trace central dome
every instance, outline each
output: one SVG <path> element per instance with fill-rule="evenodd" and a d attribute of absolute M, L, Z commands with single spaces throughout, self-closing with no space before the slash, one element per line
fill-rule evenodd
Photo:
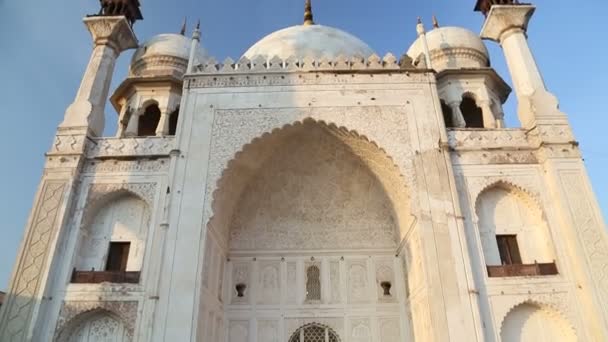
<path fill-rule="evenodd" d="M 310 57 L 317 59 L 325 58 L 330 59 L 334 59 L 341 55 L 348 57 L 360 56 L 361 57 L 368 57 L 375 53 L 368 45 L 358 38 L 346 32 L 335 28 L 319 25 L 297 25 L 277 31 L 265 37 L 252 46 L 243 56 L 252 59 L 257 56 L 262 56 L 263 58 L 270 59 L 276 56 L 282 59 L 293 57 L 299 58 Z"/>

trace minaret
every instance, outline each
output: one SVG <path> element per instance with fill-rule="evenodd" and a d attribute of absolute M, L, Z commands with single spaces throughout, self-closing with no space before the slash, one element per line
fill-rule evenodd
<path fill-rule="evenodd" d="M 539 145 L 537 156 L 544 180 L 543 184 L 554 210 L 560 213 L 560 222 L 553 227 L 568 243 L 563 252 L 570 265 L 577 265 L 570 268 L 570 277 L 577 285 L 576 300 L 579 304 L 581 317 L 585 317 L 589 341 L 607 341 L 608 303 L 608 239 L 601 213 L 576 141 L 565 114 L 559 111 L 557 98 L 548 92 L 528 44 L 526 33 L 529 22 L 536 8 L 532 5 L 520 3 L 514 0 L 478 0 L 476 10 L 481 12 L 487 17 L 480 36 L 497 42 L 502 46 L 514 85 L 519 104 L 518 112 L 522 126 L 527 130 L 527 137 Z"/>
<path fill-rule="evenodd" d="M 528 44 L 526 33 L 529 21 L 535 10 L 535 6 L 528 4 L 522 4 L 515 0 L 478 0 L 475 9 L 481 12 L 487 17 L 481 33 L 482 38 L 498 42 L 502 47 L 513 82 L 514 89 L 518 99 L 519 105 L 518 112 L 522 126 L 526 128 L 532 128 L 539 123 L 546 122 L 566 121 L 565 115 L 559 111 L 557 99 L 546 89 L 544 81 Z"/>
<path fill-rule="evenodd" d="M 142 18 L 138 0 L 123 1 L 119 0 L 102 0 L 100 14 L 86 17 L 84 21 L 93 38 L 94 47 L 91 57 L 75 99 L 66 111 L 64 119 L 59 128 L 63 130 L 78 131 L 95 136 L 99 136 L 103 134 L 105 116 L 104 112 L 107 99 L 117 57 L 125 50 L 137 47 L 138 43 L 132 27 L 135 21 Z"/>
<path fill-rule="evenodd" d="M 138 0 L 102 0 L 100 13 L 83 19 L 93 38 L 94 48 L 74 101 L 66 111 L 64 119 L 58 128 L 53 144 L 47 153 L 43 173 L 28 221 L 24 238 L 10 282 L 6 300 L 0 311 L 0 341 L 22 342 L 29 341 L 51 341 L 54 326 L 50 327 L 48 318 L 54 307 L 53 294 L 59 291 L 58 287 L 65 284 L 57 279 L 67 279 L 67 275 L 61 265 L 66 261 L 62 248 L 73 216 L 70 211 L 78 200 L 82 168 L 86 159 L 85 152 L 88 145 L 94 143 L 91 138 L 102 135 L 104 127 L 104 111 L 116 59 L 122 51 L 138 46 L 132 27 L 135 21 L 142 18 Z"/>

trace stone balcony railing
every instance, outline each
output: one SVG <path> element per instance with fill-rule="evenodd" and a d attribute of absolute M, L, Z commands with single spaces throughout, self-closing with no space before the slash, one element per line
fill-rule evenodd
<path fill-rule="evenodd" d="M 85 155 L 89 158 L 95 158 L 102 159 L 107 158 L 150 157 L 164 157 L 168 156 L 175 146 L 175 137 L 144 137 L 122 138 L 95 138 L 88 144 Z"/>
<path fill-rule="evenodd" d="M 558 270 L 556 265 L 554 261 L 551 263 L 519 264 L 495 266 L 487 266 L 488 276 L 492 278 L 499 277 L 512 277 L 539 276 L 558 275 Z"/>
<path fill-rule="evenodd" d="M 71 283 L 76 284 L 99 284 L 104 283 L 127 284 L 138 284 L 140 279 L 140 272 L 121 272 L 99 271 L 81 271 L 73 270 L 71 279 Z"/>

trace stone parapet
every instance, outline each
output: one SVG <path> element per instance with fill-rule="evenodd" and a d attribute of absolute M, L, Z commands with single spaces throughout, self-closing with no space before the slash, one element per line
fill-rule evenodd
<path fill-rule="evenodd" d="M 397 70 L 402 69 L 397 58 L 393 54 L 389 53 L 382 58 L 375 54 L 365 58 L 360 56 L 352 57 L 340 56 L 334 60 L 324 59 L 316 59 L 309 57 L 301 58 L 291 57 L 287 59 L 282 59 L 276 56 L 270 59 L 261 57 L 257 57 L 251 60 L 245 57 L 235 61 L 229 57 L 220 63 L 211 58 L 196 67 L 193 74 L 241 73 L 270 72 L 274 71 L 283 72 L 338 70 L 356 70 L 360 71 L 371 70 Z"/>
<path fill-rule="evenodd" d="M 142 138 L 98 138 L 92 139 L 91 143 L 87 145 L 86 154 L 87 158 L 98 158 L 96 159 L 113 158 L 140 157 L 154 157 L 163 156 L 168 157 L 174 148 L 175 142 L 175 137 L 144 137 Z"/>

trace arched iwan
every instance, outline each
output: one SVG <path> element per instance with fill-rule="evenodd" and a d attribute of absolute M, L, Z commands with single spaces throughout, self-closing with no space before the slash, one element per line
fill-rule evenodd
<path fill-rule="evenodd" d="M 242 192 L 255 174 L 273 154 L 274 150 L 293 135 L 308 129 L 320 128 L 346 146 L 353 155 L 360 159 L 378 180 L 382 186 L 393 207 L 394 216 L 402 238 L 412 221 L 409 193 L 404 179 L 398 167 L 388 154 L 374 142 L 356 132 L 331 124 L 310 119 L 306 119 L 262 135 L 243 147 L 227 165 L 213 191 L 212 214 L 207 226 L 218 234 L 227 246 L 230 221 Z"/>

